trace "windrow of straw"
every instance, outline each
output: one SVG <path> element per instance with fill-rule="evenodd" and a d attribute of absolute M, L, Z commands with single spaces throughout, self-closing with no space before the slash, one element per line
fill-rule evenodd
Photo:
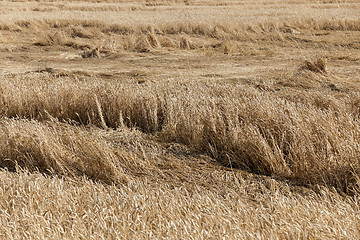
<path fill-rule="evenodd" d="M 184 143 L 212 156 L 225 166 L 231 166 L 262 174 L 288 178 L 303 184 L 328 184 L 348 193 L 352 193 L 358 190 L 359 164 L 357 160 L 360 156 L 359 139 L 360 128 L 354 108 L 358 108 L 353 99 L 334 100 L 332 107 L 324 108 L 311 104 L 311 97 L 316 98 L 316 94 L 309 94 L 307 103 L 299 103 L 296 98 L 291 102 L 291 96 L 284 97 L 240 85 L 222 84 L 209 85 L 199 82 L 182 83 L 164 82 L 141 84 L 110 82 L 94 78 L 85 82 L 68 78 L 55 79 L 49 74 L 32 74 L 19 77 L 2 79 L 0 91 L 1 116 L 17 117 L 41 120 L 48 119 L 49 115 L 60 120 L 88 124 L 94 124 L 104 128 L 117 128 L 124 125 L 138 128 L 145 132 L 157 135 L 159 139 Z"/>
<path fill-rule="evenodd" d="M 224 23 L 215 23 L 205 24 L 189 22 L 162 24 L 110 24 L 95 20 L 45 20 L 21 21 L 10 23 L 0 23 L 0 30 L 14 31 L 27 33 L 32 32 L 36 29 L 42 29 L 42 34 L 30 38 L 36 40 L 30 43 L 39 46 L 47 46 L 58 45 L 65 46 L 77 49 L 88 49 L 94 46 L 102 47 L 110 51 L 118 51 L 123 50 L 141 52 L 147 52 L 156 49 L 164 48 L 177 49 L 189 49 L 208 50 L 222 52 L 226 54 L 233 53 L 251 55 L 251 50 L 256 42 L 267 42 L 270 40 L 275 43 L 279 42 L 283 44 L 287 43 L 292 47 L 294 42 L 305 41 L 310 42 L 313 40 L 308 36 L 301 33 L 304 31 L 360 31 L 360 21 L 352 20 L 318 20 L 309 19 L 307 20 L 293 20 L 289 22 L 271 22 L 247 24 L 241 23 L 228 24 Z M 25 41 L 22 38 L 18 41 Z M 258 48 L 264 50 L 259 45 Z M 272 52 L 268 50 L 268 54 Z"/>

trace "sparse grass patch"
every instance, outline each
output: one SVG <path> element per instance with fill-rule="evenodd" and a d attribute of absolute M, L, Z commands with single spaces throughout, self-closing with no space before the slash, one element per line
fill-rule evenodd
<path fill-rule="evenodd" d="M 302 69 L 308 70 L 317 73 L 325 74 L 327 73 L 326 64 L 326 60 L 322 58 L 320 58 L 316 60 L 312 62 L 312 61 L 305 60 L 303 67 L 302 65 Z"/>
<path fill-rule="evenodd" d="M 86 51 L 85 51 L 80 55 L 84 58 L 90 58 L 94 57 L 97 58 L 101 58 L 100 49 L 98 48 L 94 48 L 94 49 Z"/>

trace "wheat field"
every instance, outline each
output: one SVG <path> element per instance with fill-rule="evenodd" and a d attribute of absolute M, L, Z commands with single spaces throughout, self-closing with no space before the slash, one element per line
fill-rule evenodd
<path fill-rule="evenodd" d="M 205 0 L 103 0 L 49 0 L 39 1 L 13 0 L 0 3 L 0 239 L 360 239 L 360 0 L 229 0 L 225 1 Z"/>

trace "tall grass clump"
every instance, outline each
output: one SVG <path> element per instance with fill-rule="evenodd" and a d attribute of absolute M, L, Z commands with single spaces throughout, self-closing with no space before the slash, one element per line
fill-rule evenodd
<path fill-rule="evenodd" d="M 169 121 L 163 134 L 175 140 L 190 144 L 206 152 L 227 166 L 235 166 L 262 174 L 288 177 L 305 184 L 323 183 L 332 185 L 346 192 L 356 191 L 358 187 L 359 165 L 358 159 L 360 151 L 358 147 L 359 127 L 357 121 L 347 113 L 339 113 L 333 110 L 324 110 L 313 106 L 292 103 L 280 98 L 266 94 L 259 93 L 254 90 L 244 89 L 231 90 L 225 87 L 219 87 L 217 95 L 205 94 L 203 89 L 193 86 L 187 93 L 178 98 L 178 104 L 172 105 L 173 109 L 171 116 L 166 117 Z M 195 91 L 199 95 L 205 98 L 195 97 Z"/>
<path fill-rule="evenodd" d="M 40 123 L 33 120 L 21 120 L 2 118 L 0 121 L 0 150 L 0 166 L 11 170 L 15 170 L 19 167 L 51 174 L 57 174 L 76 177 L 84 175 L 94 180 L 102 181 L 108 183 L 118 183 L 126 181 L 120 164 L 125 157 L 116 153 L 100 138 L 83 130 L 54 122 Z"/>

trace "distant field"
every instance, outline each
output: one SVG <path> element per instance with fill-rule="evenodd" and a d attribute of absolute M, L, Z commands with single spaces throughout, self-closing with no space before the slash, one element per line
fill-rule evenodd
<path fill-rule="evenodd" d="M 359 199 L 360 195 L 360 0 L 238 1 L 169 1 L 0 1 L 0 239 L 360 239 Z"/>

